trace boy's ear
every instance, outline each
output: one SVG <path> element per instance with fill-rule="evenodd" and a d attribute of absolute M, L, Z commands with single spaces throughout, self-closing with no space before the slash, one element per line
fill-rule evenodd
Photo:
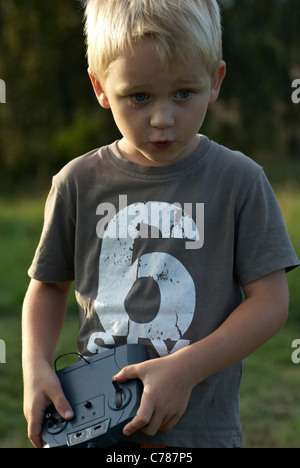
<path fill-rule="evenodd" d="M 212 86 L 211 91 L 209 103 L 213 104 L 218 98 L 222 83 L 226 74 L 226 64 L 223 60 L 222 62 L 221 60 L 219 68 L 212 82 Z"/>
<path fill-rule="evenodd" d="M 110 108 L 110 104 L 107 96 L 99 80 L 94 76 L 88 68 L 88 73 L 92 83 L 93 87 L 95 93 L 99 103 L 103 108 L 108 109 Z"/>

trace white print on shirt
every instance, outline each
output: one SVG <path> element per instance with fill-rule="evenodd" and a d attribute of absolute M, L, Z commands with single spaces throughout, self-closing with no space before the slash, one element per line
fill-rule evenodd
<path fill-rule="evenodd" d="M 200 203 L 197 212 L 202 218 L 201 229 L 199 234 L 200 221 L 198 217 L 197 227 L 190 214 L 182 210 L 180 205 L 158 202 L 148 202 L 146 203 L 136 203 L 122 208 L 110 221 L 102 234 L 104 219 L 97 224 L 97 235 L 103 238 L 99 264 L 99 278 L 98 291 L 95 303 L 95 309 L 104 331 L 91 334 L 87 348 L 92 354 L 101 351 L 101 347 L 96 341 L 101 339 L 105 345 L 114 345 L 116 336 L 127 337 L 127 343 L 138 343 L 140 337 L 149 339 L 159 355 L 163 356 L 176 351 L 188 345 L 190 341 L 182 338 L 192 322 L 194 316 L 196 300 L 196 293 L 193 279 L 183 264 L 176 257 L 164 252 L 153 252 L 145 254 L 133 261 L 134 242 L 139 237 L 146 238 L 150 226 L 151 237 L 158 238 L 157 231 L 159 230 L 163 238 L 189 239 L 199 246 L 203 246 L 204 220 L 204 205 Z M 160 305 L 156 316 L 145 324 L 142 317 L 138 322 L 132 319 L 128 314 L 125 307 L 125 301 L 135 282 L 141 278 L 151 278 L 158 284 L 160 295 Z M 109 203 L 104 206 L 98 205 L 97 214 L 111 210 Z M 175 342 L 172 349 L 168 350 L 166 339 Z M 191 211 L 191 204 L 185 204 L 185 210 Z M 186 249 L 191 248 L 192 242 L 186 242 Z"/>

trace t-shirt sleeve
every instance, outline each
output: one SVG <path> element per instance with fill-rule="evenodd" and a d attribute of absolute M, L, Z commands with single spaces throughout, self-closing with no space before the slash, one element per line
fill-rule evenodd
<path fill-rule="evenodd" d="M 237 277 L 242 286 L 258 279 L 266 275 L 281 269 L 288 271 L 299 265 L 299 261 L 293 247 L 286 229 L 283 217 L 279 206 L 273 191 L 262 169 L 255 180 L 241 204 L 237 218 L 235 229 L 236 234 L 235 239 L 235 268 Z"/>
<path fill-rule="evenodd" d="M 45 282 L 51 282 L 72 281 L 74 278 L 74 255 L 75 233 L 75 222 L 74 217 L 70 211 L 70 207 L 63 198 L 54 182 L 46 202 L 45 209 L 44 224 L 39 244 L 35 253 L 33 261 L 28 271 L 29 276 L 34 279 Z"/>

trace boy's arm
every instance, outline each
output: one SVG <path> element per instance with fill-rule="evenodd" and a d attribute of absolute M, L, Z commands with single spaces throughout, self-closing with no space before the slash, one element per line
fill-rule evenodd
<path fill-rule="evenodd" d="M 244 286 L 245 300 L 215 332 L 200 341 L 185 348 L 169 356 L 126 367 L 117 375 L 117 380 L 121 382 L 134 378 L 140 378 L 144 384 L 144 391 L 137 415 L 124 429 L 124 434 L 128 436 L 140 429 L 149 436 L 155 435 L 158 430 L 169 430 L 175 426 L 185 411 L 192 390 L 195 386 L 208 377 L 242 360 L 266 342 L 279 331 L 287 320 L 288 312 L 289 295 L 285 270 L 280 270 Z"/>
<path fill-rule="evenodd" d="M 45 409 L 52 401 L 60 415 L 66 419 L 71 419 L 73 415 L 72 409 L 65 398 L 58 380 L 51 366 L 55 349 L 64 321 L 71 282 L 47 283 L 31 280 L 29 287 L 24 300 L 22 319 L 22 341 L 23 351 L 22 356 L 24 387 L 24 414 L 28 423 L 28 437 L 37 448 L 42 446 L 40 434 Z"/>

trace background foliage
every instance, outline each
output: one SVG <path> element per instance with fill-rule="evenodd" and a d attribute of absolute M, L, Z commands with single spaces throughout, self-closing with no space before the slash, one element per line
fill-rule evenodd
<path fill-rule="evenodd" d="M 82 19 L 83 12 L 78 0 L 55 0 L 51 1 L 29 0 L 5 0 L 0 3 L 0 76 L 7 84 L 7 103 L 0 107 L 0 150 L 1 192 L 11 191 L 35 180 L 34 189 L 45 185 L 53 173 L 72 158 L 117 138 L 118 134 L 109 111 L 101 110 L 95 100 L 86 70 L 86 64 Z M 213 138 L 230 147 L 237 147 L 261 163 L 300 161 L 300 107 L 291 102 L 291 84 L 294 78 L 300 78 L 300 0 L 222 0 L 224 35 L 224 55 L 228 70 L 219 101 L 210 109 L 203 131 Z"/>
<path fill-rule="evenodd" d="M 22 412 L 21 324 L 21 306 L 28 282 L 27 271 L 41 232 L 44 200 L 52 177 L 67 161 L 94 148 L 111 142 L 119 136 L 109 111 L 101 110 L 94 96 L 86 70 L 85 50 L 82 29 L 82 11 L 78 0 L 0 0 L 0 78 L 5 80 L 7 88 L 6 104 L 0 104 L 0 336 L 5 341 L 7 348 L 7 364 L 0 364 L 0 447 L 30 447 L 26 434 L 26 424 Z M 227 63 L 227 76 L 218 102 L 210 108 L 203 130 L 208 136 L 229 147 L 241 150 L 263 165 L 275 189 L 295 250 L 300 253 L 300 106 L 291 103 L 292 81 L 300 76 L 300 0 L 222 0 L 224 35 L 224 58 Z M 300 447 L 300 382 L 299 365 L 291 363 L 292 340 L 300 337 L 300 268 L 288 274 L 290 290 L 290 319 L 280 334 L 245 361 L 245 375 L 241 391 L 241 411 L 245 437 L 245 447 Z M 63 333 L 57 348 L 57 355 L 74 348 L 78 325 L 75 300 L 73 296 L 69 303 L 69 311 Z"/>

